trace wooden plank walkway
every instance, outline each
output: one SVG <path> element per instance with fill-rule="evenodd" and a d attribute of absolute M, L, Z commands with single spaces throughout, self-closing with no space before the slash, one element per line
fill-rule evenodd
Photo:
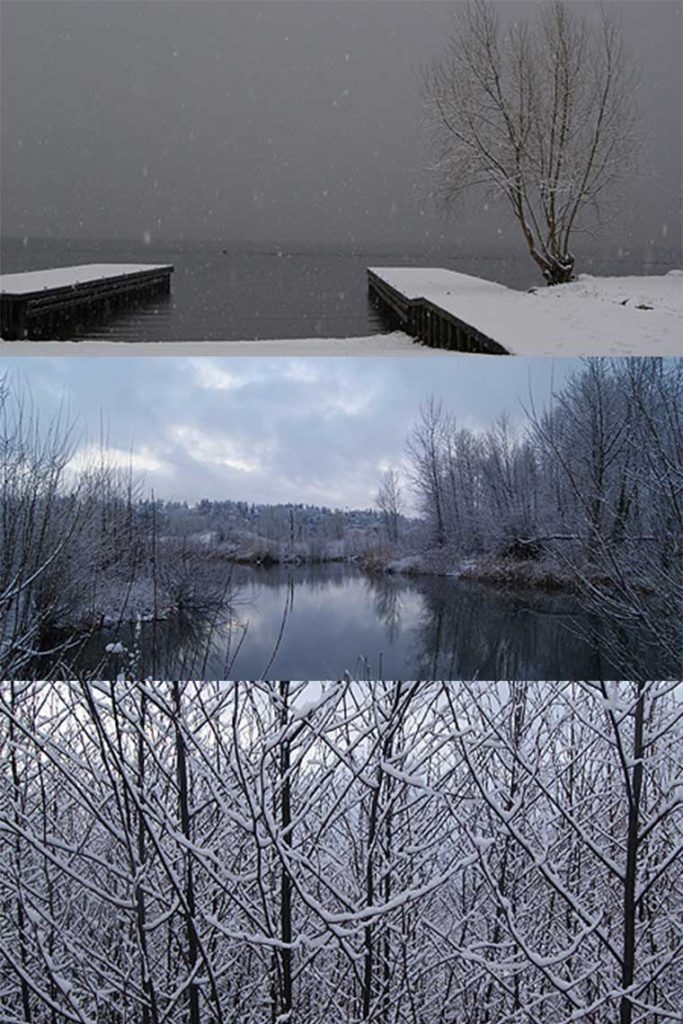
<path fill-rule="evenodd" d="M 532 356 L 656 356 L 683 355 L 681 316 L 683 312 L 683 274 L 677 270 L 661 276 L 619 277 L 600 278 L 584 275 L 574 282 L 550 288 L 543 286 L 530 292 L 517 291 L 497 283 L 442 268 L 376 267 L 367 269 L 369 294 L 394 329 L 399 327 L 429 346 L 457 351 Z"/>
<path fill-rule="evenodd" d="M 78 317 L 105 315 L 130 301 L 168 293 L 173 265 L 124 264 L 90 264 L 84 265 L 5 275 L 0 275 L 0 338 L 7 340 L 50 338 L 52 330 L 60 333 Z"/>
<path fill-rule="evenodd" d="M 459 351 L 504 355 L 509 353 L 506 348 L 455 313 L 425 294 L 425 274 L 435 273 L 431 271 L 412 270 L 408 268 L 369 268 L 367 272 L 369 293 L 374 302 L 385 314 L 392 325 L 398 327 L 429 346 Z M 437 274 L 449 274 L 449 271 L 438 271 Z"/>

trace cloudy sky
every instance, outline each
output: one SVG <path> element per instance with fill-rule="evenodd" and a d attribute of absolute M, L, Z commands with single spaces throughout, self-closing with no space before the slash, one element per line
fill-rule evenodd
<path fill-rule="evenodd" d="M 445 237 L 462 248 L 499 246 L 518 235 L 498 209 L 470 200 L 448 225 L 429 199 L 428 154 L 421 118 L 420 68 L 442 51 L 455 5 L 434 0 L 345 0 L 210 2 L 206 0 L 2 0 L 0 159 L 3 234 L 16 237 L 111 238 L 216 238 L 270 242 L 435 244 Z M 623 197 L 629 215 L 610 226 L 610 244 L 645 248 L 679 245 L 681 166 L 681 4 L 667 0 L 618 0 L 624 38 L 641 70 L 640 100 L 648 132 L 643 173 Z M 535 5 L 524 0 L 504 0 L 500 5 L 504 20 L 528 15 Z M 589 11 L 593 2 L 575 5 Z"/>
<path fill-rule="evenodd" d="M 484 430 L 503 412 L 519 422 L 530 394 L 540 406 L 578 364 L 575 360 L 505 358 L 468 356 L 429 359 L 351 358 L 302 359 L 282 358 L 89 357 L 0 359 L 0 376 L 6 373 L 12 392 L 29 396 L 44 425 L 62 408 L 74 427 L 77 440 L 74 466 L 84 465 L 103 432 L 111 460 L 125 466 L 132 463 L 145 485 L 160 497 L 195 502 L 203 497 L 264 502 L 302 502 L 340 507 L 371 507 L 384 469 L 405 463 L 405 442 L 423 399 L 433 394 L 461 425 Z"/>

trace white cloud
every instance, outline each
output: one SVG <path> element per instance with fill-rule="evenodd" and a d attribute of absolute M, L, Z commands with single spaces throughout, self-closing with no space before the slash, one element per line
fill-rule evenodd
<path fill-rule="evenodd" d="M 339 506 L 371 506 L 385 470 L 392 464 L 399 473 L 406 507 L 411 505 L 410 462 L 404 443 L 418 415 L 421 401 L 432 392 L 461 426 L 486 430 L 504 410 L 515 420 L 531 389 L 538 402 L 549 392 L 551 377 L 557 389 L 577 363 L 569 360 L 505 360 L 480 357 L 403 360 L 384 358 L 338 358 L 322 359 L 194 357 L 68 359 L 33 356 L 28 360 L 0 359 L 0 375 L 5 371 L 13 390 L 22 395 L 29 386 L 43 423 L 60 414 L 80 437 L 73 470 L 100 462 L 100 436 L 107 451 L 106 464 L 150 476 L 158 497 L 192 500 L 230 496 L 249 501 L 300 501 Z"/>
<path fill-rule="evenodd" d="M 313 362 L 309 359 L 305 360 L 291 359 L 286 362 L 282 372 L 282 377 L 287 380 L 305 383 L 315 383 L 319 378 L 319 373 L 317 368 Z"/>
<path fill-rule="evenodd" d="M 190 360 L 191 365 L 194 372 L 194 385 L 209 390 L 233 391 L 241 387 L 246 382 L 243 377 L 216 364 L 213 360 L 206 358 L 195 358 Z"/>
<path fill-rule="evenodd" d="M 127 451 L 114 447 L 102 447 L 95 445 L 87 445 L 77 451 L 69 463 L 69 470 L 77 473 L 95 467 L 102 466 L 114 469 L 130 469 L 135 472 L 171 472 L 173 468 L 150 449 L 144 446 L 133 451 Z"/>
<path fill-rule="evenodd" d="M 241 446 L 233 439 L 226 437 L 210 437 L 196 427 L 185 424 L 174 424 L 169 429 L 170 436 L 183 447 L 195 462 L 223 466 L 243 473 L 254 473 L 265 470 L 270 447 L 266 444 L 250 443 L 248 447 Z"/>

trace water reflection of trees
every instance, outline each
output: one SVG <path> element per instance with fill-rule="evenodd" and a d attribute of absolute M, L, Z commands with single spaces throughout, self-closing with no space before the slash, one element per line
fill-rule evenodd
<path fill-rule="evenodd" d="M 84 674 L 91 677 L 100 674 L 107 678 L 128 677 L 201 678 L 208 674 L 226 674 L 218 671 L 219 663 L 228 667 L 231 658 L 229 625 L 232 620 L 230 604 L 211 608 L 183 610 L 162 621 L 123 622 L 114 627 L 106 627 L 92 633 L 74 655 L 74 668 L 77 675 Z M 41 664 L 48 665 L 44 658 Z"/>
<path fill-rule="evenodd" d="M 603 659 L 611 668 L 611 678 L 629 678 L 639 674 L 647 677 L 674 678 L 680 674 L 680 657 L 676 657 L 666 644 L 657 643 L 650 632 L 637 630 L 634 621 L 619 617 L 609 618 L 605 616 L 602 604 L 598 606 L 603 614 L 596 614 L 594 610 L 596 606 L 593 602 L 588 602 L 585 613 L 567 626 L 572 634 L 583 643 L 600 651 Z M 655 620 L 659 595 L 652 595 L 652 599 L 641 595 L 642 604 L 650 609 L 648 615 L 651 621 Z M 602 594 L 601 601 L 606 600 Z"/>
<path fill-rule="evenodd" d="M 204 678 L 208 675 L 223 674 L 209 671 L 216 659 L 216 643 L 219 636 L 224 637 L 224 623 L 231 620 L 231 611 L 227 608 L 202 614 L 195 614 L 176 616 L 163 631 L 161 644 L 157 643 L 156 658 L 161 664 L 161 674 L 178 678 Z"/>
<path fill-rule="evenodd" d="M 540 591 L 508 592 L 480 584 L 443 577 L 419 577 L 375 576 L 367 578 L 366 587 L 372 597 L 374 611 L 386 630 L 389 641 L 394 643 L 405 628 L 406 598 L 419 594 L 419 621 L 413 632 L 412 654 L 404 672 L 418 678 L 621 678 L 627 665 L 648 665 L 651 676 L 666 674 L 667 667 L 636 631 L 617 620 L 611 620 L 582 605 L 572 594 L 547 594 Z"/>
<path fill-rule="evenodd" d="M 286 585 L 305 585 L 309 592 L 320 593 L 337 588 L 350 578 L 359 578 L 360 574 L 358 569 L 345 563 L 327 562 L 328 563 L 284 566 L 277 565 L 261 566 L 247 566 L 239 565 L 234 567 L 234 576 L 236 583 L 245 587 L 259 587 L 270 590 L 277 590 Z"/>
<path fill-rule="evenodd" d="M 424 598 L 424 612 L 416 630 L 413 659 L 417 676 L 428 678 L 584 678 L 600 678 L 609 673 L 610 666 L 602 655 L 600 642 L 603 626 L 596 620 L 585 621 L 575 600 L 562 596 L 531 593 L 523 598 L 476 585 L 440 578 L 421 578 L 416 584 Z M 583 639 L 580 632 L 582 622 L 596 642 L 595 648 Z"/>
<path fill-rule="evenodd" d="M 403 597 L 408 593 L 412 594 L 415 589 L 412 581 L 393 575 L 373 575 L 366 578 L 366 589 L 372 600 L 375 614 L 386 630 L 387 637 L 392 644 L 396 641 L 401 630 L 402 619 L 405 612 Z"/>

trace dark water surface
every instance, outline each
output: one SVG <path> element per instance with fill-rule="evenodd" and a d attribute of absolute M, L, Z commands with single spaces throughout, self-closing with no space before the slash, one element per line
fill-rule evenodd
<path fill-rule="evenodd" d="M 578 679 L 613 678 L 617 673 L 606 652 L 606 624 L 585 613 L 572 597 L 531 592 L 511 593 L 452 578 L 368 576 L 341 564 L 302 568 L 239 569 L 232 613 L 209 617 L 101 630 L 91 638 L 81 654 L 80 667 L 110 677 L 120 672 L 182 678 L 241 678 L 336 679 L 347 671 L 355 678 L 419 678 Z M 130 653 L 106 657 L 105 645 L 121 641 Z"/>
<path fill-rule="evenodd" d="M 521 253 L 514 257 L 471 255 L 455 257 L 452 252 L 441 250 L 415 252 L 385 251 L 347 252 L 306 248 L 298 251 L 260 250 L 217 242 L 191 243 L 181 242 L 25 240 L 3 239 L 0 251 L 0 269 L 4 274 L 88 263 L 161 263 L 174 265 L 170 295 L 138 304 L 102 323 L 91 324 L 68 335 L 79 339 L 103 339 L 127 341 L 195 341 L 368 336 L 389 329 L 368 299 L 366 269 L 373 265 L 443 266 L 519 288 L 542 284 L 530 260 Z M 579 270 L 597 274 L 663 273 L 675 265 L 640 254 L 586 262 Z"/>

